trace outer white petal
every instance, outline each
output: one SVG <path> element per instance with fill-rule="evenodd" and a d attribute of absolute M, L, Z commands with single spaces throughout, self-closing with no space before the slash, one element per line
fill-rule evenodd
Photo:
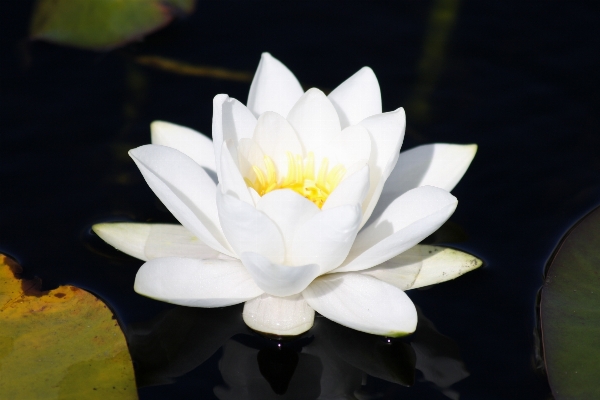
<path fill-rule="evenodd" d="M 299 226 L 320 212 L 319 208 L 312 202 L 295 192 L 289 189 L 281 189 L 267 193 L 258 200 L 256 208 L 260 211 L 264 212 L 278 227 L 282 235 L 285 244 L 286 252 L 286 259 L 284 260 L 286 264 L 291 264 L 290 254 L 294 237 Z"/>
<path fill-rule="evenodd" d="M 181 225 L 165 224 L 151 224 L 151 229 L 147 238 L 144 251 L 148 260 L 164 257 L 179 257 L 201 259 L 211 259 L 223 257 L 227 257 L 203 243 L 187 229 Z"/>
<path fill-rule="evenodd" d="M 147 261 L 148 259 L 145 253 L 145 246 L 153 224 L 139 223 L 100 223 L 92 226 L 93 231 L 108 244 L 129 255 L 142 260 Z"/>
<path fill-rule="evenodd" d="M 164 121 L 155 121 L 150 124 L 151 132 L 151 140 L 152 144 L 160 145 L 174 148 L 187 155 L 210 172 L 216 173 L 216 168 L 214 152 L 212 140 L 199 132 L 189 128 Z"/>
<path fill-rule="evenodd" d="M 343 205 L 362 204 L 369 189 L 369 169 L 368 165 L 364 165 L 361 169 L 349 176 L 347 176 L 329 196 L 323 205 L 321 210 L 325 210 Z"/>
<path fill-rule="evenodd" d="M 417 245 L 412 248 L 381 264 L 369 269 L 359 272 L 362 274 L 369 275 L 391 284 L 403 290 L 407 290 L 427 286 L 454 279 L 482 265 L 481 260 L 469 254 L 454 249 L 435 246 Z"/>
<path fill-rule="evenodd" d="M 372 277 L 353 273 L 327 275 L 317 278 L 302 294 L 310 306 L 325 317 L 347 327 L 368 333 L 392 337 L 402 336 L 415 331 L 417 322 L 417 314 L 413 303 L 403 291 L 389 284 Z"/>
<path fill-rule="evenodd" d="M 347 256 L 358 231 L 361 217 L 360 206 L 357 204 L 341 206 L 322 211 L 307 221 L 297 229 L 292 246 L 291 260 L 293 265 L 316 264 L 321 267 L 321 274 L 329 271 L 340 265 Z"/>
<path fill-rule="evenodd" d="M 221 190 L 217 190 L 217 203 L 220 221 L 225 235 L 238 257 L 245 252 L 255 252 L 260 254 L 267 258 L 271 261 L 278 264 L 284 262 L 285 251 L 283 239 L 277 225 L 262 212 L 257 210 L 254 206 L 238 199 L 231 195 L 221 193 Z"/>
<path fill-rule="evenodd" d="M 354 271 L 366 269 L 382 263 L 412 247 L 438 229 L 453 213 L 457 205 L 457 199 L 445 190 L 428 186 L 424 186 L 410 191 L 397 199 L 373 223 L 361 230 L 344 264 L 333 272 Z"/>
<path fill-rule="evenodd" d="M 256 283 L 261 289 L 270 294 L 276 296 L 289 296 L 300 293 L 303 290 L 320 274 L 320 267 L 315 264 L 310 264 L 298 266 L 292 266 L 273 263 L 263 256 L 259 254 L 251 252 L 241 253 L 241 260 Z"/>
<path fill-rule="evenodd" d="M 363 206 L 363 225 L 368 220 L 374 208 L 377 203 L 385 182 L 395 165 L 398 158 L 398 154 L 403 141 L 406 123 L 406 118 L 403 108 L 391 112 L 372 116 L 360 122 L 360 125 L 366 127 L 371 135 L 372 144 L 369 165 L 371 169 L 371 187 Z"/>
<path fill-rule="evenodd" d="M 273 111 L 285 117 L 304 92 L 299 82 L 290 70 L 278 60 L 274 58 L 268 53 L 263 53 L 257 70 L 251 85 L 247 105 L 250 110 L 257 116 L 267 111 Z"/>
<path fill-rule="evenodd" d="M 274 112 L 265 112 L 259 118 L 252 138 L 259 146 L 265 155 L 269 156 L 274 162 L 277 168 L 279 177 L 286 176 L 288 168 L 288 152 L 292 155 L 303 155 L 302 146 L 294 130 L 287 120 L 280 115 Z"/>
<path fill-rule="evenodd" d="M 382 212 L 393 200 L 410 189 L 425 185 L 438 187 L 450 191 L 455 187 L 466 171 L 475 156 L 477 149 L 477 144 L 462 145 L 437 143 L 417 147 L 400 153 L 398 160 L 383 189 L 375 214 Z"/>
<path fill-rule="evenodd" d="M 342 128 L 359 123 L 362 120 L 368 117 L 382 112 L 382 108 L 380 88 L 376 76 L 370 67 L 364 67 L 349 78 L 332 91 L 328 97 L 334 105 L 340 118 Z"/>
<path fill-rule="evenodd" d="M 266 293 L 245 303 L 243 313 L 243 321 L 252 329 L 261 332 L 277 335 L 286 336 L 299 335 L 309 330 L 313 326 L 315 311 L 311 308 L 300 294 L 286 297 L 275 297 Z"/>
<path fill-rule="evenodd" d="M 222 307 L 243 302 L 261 295 L 263 291 L 257 287 L 253 280 L 239 260 L 204 260 L 170 257 L 166 257 L 148 261 L 141 267 L 136 276 L 134 290 L 142 295 L 174 304 L 197 307 Z"/>
<path fill-rule="evenodd" d="M 231 140 L 238 141 L 245 138 L 251 138 L 256 123 L 256 119 L 252 113 L 241 103 L 235 99 L 231 98 L 224 94 L 218 94 L 213 100 L 213 111 L 212 132 L 215 160 L 221 160 L 220 155 L 224 141 Z M 220 163 L 216 161 L 217 174 L 220 176 Z"/>
<path fill-rule="evenodd" d="M 221 152 L 221 159 L 220 161 L 221 165 L 220 186 L 222 191 L 226 193 L 229 192 L 234 194 L 241 200 L 249 204 L 254 205 L 254 202 L 246 184 L 230 152 L 229 148 L 233 146 L 232 141 L 229 140 L 223 143 L 223 148 Z"/>
<path fill-rule="evenodd" d="M 93 225 L 92 230 L 106 242 L 119 250 L 139 259 L 146 261 L 154 258 L 174 256 L 203 259 L 219 257 L 220 253 L 203 243 L 182 225 L 138 223 L 101 223 Z"/>
<path fill-rule="evenodd" d="M 129 151 L 130 155 L 137 165 L 149 186 L 172 214 L 188 229 L 196 235 L 202 241 L 219 252 L 232 255 L 230 248 L 222 233 L 219 222 L 215 199 L 216 187 L 214 182 L 207 174 L 204 169 L 190 158 L 177 150 L 167 147 L 155 145 L 145 145 Z"/>
<path fill-rule="evenodd" d="M 305 155 L 312 151 L 318 161 L 324 153 L 327 144 L 341 131 L 339 118 L 330 100 L 319 89 L 313 88 L 307 91 L 298 101 L 290 111 L 287 119 L 295 130 L 303 147 Z"/>

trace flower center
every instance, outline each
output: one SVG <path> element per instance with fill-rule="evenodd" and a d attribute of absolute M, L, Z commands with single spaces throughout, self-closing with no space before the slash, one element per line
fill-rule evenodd
<path fill-rule="evenodd" d="M 323 158 L 317 174 L 315 176 L 315 162 L 313 152 L 309 153 L 307 157 L 303 159 L 301 155 L 293 155 L 287 152 L 288 166 L 287 176 L 279 177 L 273 160 L 268 156 L 264 156 L 265 172 L 257 166 L 251 166 L 256 176 L 255 182 L 251 182 L 248 178 L 244 178 L 247 185 L 255 190 L 261 196 L 274 190 L 279 189 L 290 189 L 300 194 L 321 208 L 331 193 L 338 185 L 347 171 L 341 163 L 329 170 L 329 159 Z"/>

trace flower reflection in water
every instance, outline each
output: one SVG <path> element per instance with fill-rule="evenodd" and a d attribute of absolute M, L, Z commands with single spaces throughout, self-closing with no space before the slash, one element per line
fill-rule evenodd
<path fill-rule="evenodd" d="M 214 393 L 220 400 L 237 399 L 365 399 L 366 387 L 379 379 L 404 386 L 412 386 L 415 380 L 415 370 L 419 370 L 423 380 L 431 382 L 450 398 L 458 398 L 450 386 L 468 376 L 455 343 L 449 338 L 439 333 L 430 321 L 419 312 L 419 325 L 410 339 L 391 339 L 360 332 L 344 327 L 325 318 L 317 318 L 314 327 L 306 335 L 286 340 L 267 338 L 252 331 L 245 325 L 241 317 L 242 306 L 210 309 L 176 307 L 148 322 L 135 324 L 126 329 L 132 356 L 136 367 L 136 376 L 139 387 L 167 384 L 197 368 L 222 348 L 219 366 L 224 384 L 214 388 Z M 368 392 L 373 393 L 373 388 L 369 387 Z"/>

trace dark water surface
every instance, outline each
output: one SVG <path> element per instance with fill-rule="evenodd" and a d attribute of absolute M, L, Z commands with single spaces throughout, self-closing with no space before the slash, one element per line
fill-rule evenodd
<path fill-rule="evenodd" d="M 18 259 L 27 274 L 41 277 L 46 288 L 71 283 L 97 294 L 113 308 L 127 334 L 140 384 L 174 383 L 140 388 L 141 399 L 243 398 L 316 398 L 327 390 L 349 393 L 361 399 L 444 399 L 546 399 L 551 394 L 542 370 L 535 367 L 535 302 L 546 260 L 563 233 L 581 216 L 600 202 L 600 78 L 600 11 L 595 2 L 527 1 L 311 2 L 200 1 L 194 14 L 139 42 L 110 53 L 94 53 L 26 40 L 31 1 L 8 0 L 3 4 L 0 64 L 1 180 L 0 251 Z M 210 133 L 213 95 L 226 93 L 245 102 L 250 83 L 180 75 L 140 65 L 134 59 L 145 54 L 166 57 L 191 63 L 254 72 L 262 51 L 268 51 L 285 63 L 304 85 L 332 89 L 364 65 L 372 67 L 380 82 L 385 112 L 404 105 L 408 124 L 403 150 L 430 142 L 477 143 L 480 149 L 468 172 L 453 193 L 460 201 L 449 230 L 462 230 L 463 241 L 449 244 L 485 259 L 485 267 L 451 282 L 408 293 L 423 313 L 416 335 L 390 344 L 381 339 L 354 333 L 321 319 L 306 337 L 282 344 L 254 335 L 240 323 L 241 307 L 208 311 L 175 307 L 136 295 L 132 288 L 139 261 L 115 251 L 89 232 L 92 224 L 104 221 L 175 222 L 144 182 L 126 150 L 149 142 L 149 123 L 159 118 Z M 416 381 L 411 388 L 386 382 L 362 354 L 377 354 L 394 364 L 395 382 Z"/>

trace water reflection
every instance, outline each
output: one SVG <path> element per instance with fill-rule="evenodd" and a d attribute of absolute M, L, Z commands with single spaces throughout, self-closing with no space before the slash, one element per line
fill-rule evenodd
<path fill-rule="evenodd" d="M 454 341 L 438 332 L 430 321 L 419 312 L 419 323 L 416 333 L 405 339 L 389 339 L 348 329 L 325 318 L 317 318 L 314 327 L 305 335 L 290 339 L 267 338 L 250 330 L 242 321 L 242 306 L 211 309 L 176 307 L 163 313 L 151 321 L 131 325 L 126 331 L 135 368 L 138 387 L 167 384 L 200 366 L 222 347 L 219 368 L 224 384 L 214 387 L 214 393 L 220 400 L 247 399 L 362 399 L 365 385 L 371 377 L 410 387 L 415 381 L 415 370 L 420 370 L 422 379 L 433 383 L 451 399 L 459 396 L 448 387 L 468 376 Z"/>

